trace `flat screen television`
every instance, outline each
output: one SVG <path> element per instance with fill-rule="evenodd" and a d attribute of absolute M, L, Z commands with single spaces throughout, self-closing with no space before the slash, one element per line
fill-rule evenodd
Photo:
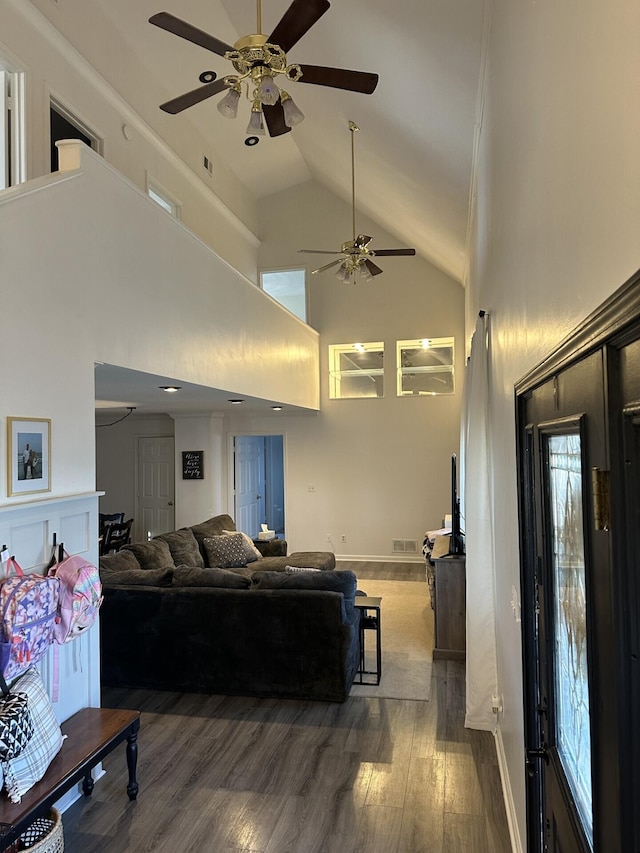
<path fill-rule="evenodd" d="M 452 527 L 449 551 L 449 555 L 463 555 L 465 552 L 464 535 L 460 528 L 460 500 L 458 496 L 457 483 L 457 459 L 454 453 L 451 460 L 451 477 Z"/>

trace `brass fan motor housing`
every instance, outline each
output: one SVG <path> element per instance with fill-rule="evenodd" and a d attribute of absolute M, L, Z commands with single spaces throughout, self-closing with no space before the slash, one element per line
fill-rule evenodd
<path fill-rule="evenodd" d="M 265 34 L 252 34 L 241 37 L 234 45 L 234 49 L 225 53 L 224 57 L 231 62 L 241 79 L 250 76 L 258 82 L 265 74 L 269 73 L 274 77 L 279 74 L 285 74 L 289 80 L 296 81 L 303 75 L 299 65 L 293 64 L 288 66 L 285 52 L 277 45 L 269 43 Z"/>

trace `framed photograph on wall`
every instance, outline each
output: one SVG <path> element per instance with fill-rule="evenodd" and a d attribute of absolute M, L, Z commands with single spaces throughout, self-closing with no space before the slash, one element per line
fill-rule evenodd
<path fill-rule="evenodd" d="M 51 490 L 50 473 L 51 460 L 50 453 L 50 443 L 51 423 L 50 419 L 22 418 L 8 417 L 7 422 L 7 495 L 12 496 L 46 492 Z"/>

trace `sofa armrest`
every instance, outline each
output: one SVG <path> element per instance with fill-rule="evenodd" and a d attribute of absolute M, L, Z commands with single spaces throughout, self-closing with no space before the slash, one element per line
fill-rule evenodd
<path fill-rule="evenodd" d="M 287 556 L 287 541 L 283 539 L 276 539 L 278 538 L 270 540 L 261 540 L 255 539 L 253 540 L 254 544 L 263 557 L 278 556 Z"/>

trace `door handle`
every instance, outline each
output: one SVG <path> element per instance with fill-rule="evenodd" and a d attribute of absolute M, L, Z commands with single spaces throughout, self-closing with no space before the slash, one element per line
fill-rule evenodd
<path fill-rule="evenodd" d="M 526 771 L 529 777 L 532 778 L 536 775 L 538 759 L 544 760 L 546 764 L 549 764 L 549 752 L 546 744 L 543 742 L 540 748 L 525 749 L 525 763 Z"/>
<path fill-rule="evenodd" d="M 262 495 L 258 494 L 256 496 L 256 500 L 258 500 L 262 499 Z"/>
<path fill-rule="evenodd" d="M 168 502 L 168 506 L 173 506 L 174 504 L 175 503 L 171 500 L 169 501 Z"/>

